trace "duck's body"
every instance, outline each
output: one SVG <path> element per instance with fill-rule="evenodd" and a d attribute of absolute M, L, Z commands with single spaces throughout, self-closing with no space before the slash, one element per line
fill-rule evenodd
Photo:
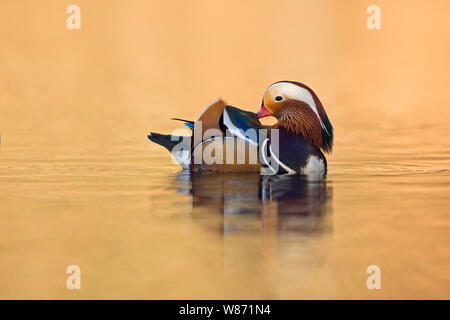
<path fill-rule="evenodd" d="M 333 129 L 320 102 L 311 89 L 299 83 L 282 81 L 271 85 L 265 92 L 261 108 L 257 114 L 226 105 L 222 100 L 217 100 L 207 107 L 197 121 L 187 121 L 186 125 L 191 128 L 193 132 L 192 136 L 181 137 L 151 133 L 147 138 L 167 148 L 183 167 L 195 171 L 227 171 L 240 172 L 260 171 L 269 174 L 297 173 L 309 175 L 325 175 L 327 171 L 327 161 L 321 149 L 327 152 L 331 151 L 333 139 Z M 272 115 L 278 119 L 278 123 L 270 127 L 262 125 L 258 118 Z"/>
<path fill-rule="evenodd" d="M 279 152 L 280 156 L 280 161 L 290 169 L 296 172 L 306 174 L 314 172 L 319 172 L 326 173 L 327 169 L 327 163 L 324 154 L 316 147 L 308 142 L 300 135 L 287 130 L 282 127 L 279 131 L 280 148 Z"/>

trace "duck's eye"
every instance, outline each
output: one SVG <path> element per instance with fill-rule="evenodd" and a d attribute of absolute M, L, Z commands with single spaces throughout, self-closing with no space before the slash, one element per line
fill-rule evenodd
<path fill-rule="evenodd" d="M 276 96 L 275 99 L 275 101 L 279 101 L 283 100 L 283 97 L 281 96 Z"/>

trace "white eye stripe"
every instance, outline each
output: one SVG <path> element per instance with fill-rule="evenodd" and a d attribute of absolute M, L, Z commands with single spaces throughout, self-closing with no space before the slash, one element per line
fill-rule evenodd
<path fill-rule="evenodd" d="M 305 102 L 313 111 L 317 117 L 323 129 L 329 134 L 329 133 L 319 115 L 318 110 L 313 97 L 311 93 L 306 89 L 292 83 L 286 82 L 280 82 L 272 85 L 265 91 L 270 90 L 271 95 L 275 97 L 281 95 L 287 98 Z"/>

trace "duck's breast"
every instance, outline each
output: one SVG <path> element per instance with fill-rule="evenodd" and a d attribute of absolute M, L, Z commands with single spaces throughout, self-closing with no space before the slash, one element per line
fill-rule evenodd
<path fill-rule="evenodd" d="M 305 140 L 301 135 L 295 134 L 284 129 L 278 129 L 278 143 L 279 161 L 294 172 L 305 174 L 311 174 L 320 173 L 325 174 L 327 170 L 327 165 L 326 158 L 320 150 Z M 276 137 L 272 132 L 271 137 L 271 146 L 272 150 L 276 150 Z"/>

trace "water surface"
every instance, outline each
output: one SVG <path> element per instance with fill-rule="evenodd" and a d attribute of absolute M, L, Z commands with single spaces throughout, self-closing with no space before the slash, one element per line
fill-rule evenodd
<path fill-rule="evenodd" d="M 450 163 L 448 67 L 450 29 L 446 13 L 450 8 L 447 1 L 377 1 L 382 9 L 382 30 L 370 31 L 365 27 L 366 4 L 360 1 L 317 1 L 313 3 L 297 1 L 213 2 L 192 1 L 177 4 L 176 13 L 170 3 L 139 1 L 80 3 L 83 16 L 81 31 L 65 30 L 65 4 L 52 1 L 4 2 L 0 11 L 2 46 L 0 53 L 0 298 L 134 298 L 138 299 L 193 298 L 299 299 L 306 298 L 450 298 Z M 328 156 L 329 172 L 324 182 L 309 182 L 299 177 L 264 178 L 258 175 L 189 175 L 171 162 L 167 151 L 145 139 L 149 131 L 170 132 L 180 126 L 169 117 L 195 118 L 207 103 L 220 96 L 233 105 L 256 112 L 266 85 L 285 78 L 305 82 L 317 92 L 336 130 L 334 154 Z M 69 291 L 65 286 L 67 265 L 79 265 L 82 272 L 82 289 Z M 378 265 L 381 269 L 381 290 L 367 290 L 367 266 Z"/>

